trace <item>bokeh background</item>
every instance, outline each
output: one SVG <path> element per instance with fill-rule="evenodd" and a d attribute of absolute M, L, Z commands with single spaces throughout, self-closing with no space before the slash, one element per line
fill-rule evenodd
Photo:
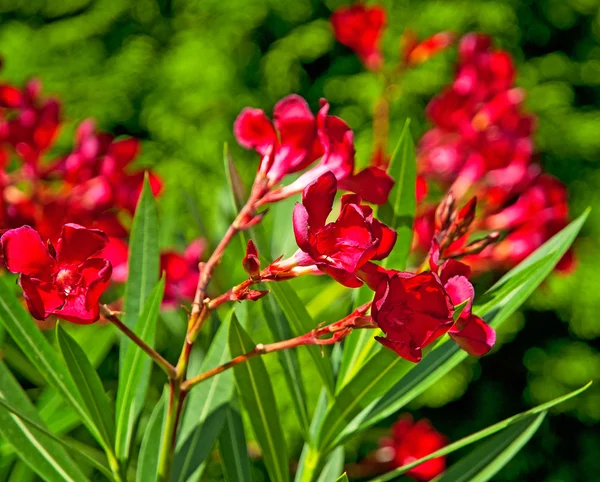
<path fill-rule="evenodd" d="M 340 2 L 307 0 L 0 0 L 0 53 L 4 59 L 2 78 L 18 85 L 35 76 L 43 81 L 45 93 L 61 98 L 68 121 L 56 150 L 68 151 L 76 123 L 93 116 L 102 130 L 143 139 L 140 164 L 153 166 L 166 182 L 159 204 L 161 214 L 161 245 L 183 249 L 190 240 L 202 235 L 214 244 L 233 215 L 223 168 L 223 142 L 228 142 L 235 161 L 244 178 L 249 180 L 258 163 L 255 155 L 238 147 L 232 135 L 232 123 L 244 105 L 270 110 L 277 100 L 292 92 L 300 93 L 315 109 L 321 96 L 332 103 L 332 113 L 341 116 L 355 129 L 358 165 L 367 163 L 370 154 L 372 106 L 380 91 L 379 79 L 364 70 L 355 55 L 335 41 L 327 20 Z M 486 32 L 514 56 L 519 69 L 518 84 L 527 91 L 526 108 L 539 117 L 536 146 L 544 168 L 567 184 L 573 218 L 589 204 L 594 208 L 576 247 L 578 267 L 569 277 L 552 276 L 500 334 L 499 350 L 481 360 L 469 359 L 409 406 L 416 417 L 425 416 L 453 441 L 508 416 L 600 378 L 600 169 L 600 0 L 398 1 L 378 2 L 387 8 L 389 25 L 383 43 L 386 59 L 396 59 L 400 34 L 409 26 L 423 37 L 442 30 Z M 560 406 L 520 454 L 494 480 L 569 481 L 592 480 L 600 474 L 600 431 L 595 427 L 600 418 L 600 387 L 599 383 L 580 396 Z M 391 110 L 391 140 L 395 139 L 408 116 L 415 141 L 425 132 L 424 106 L 451 79 L 456 52 L 452 48 L 408 74 Z M 347 445 L 348 463 L 360 460 L 376 445 L 387 424 Z M 179 333 L 183 326 L 177 314 L 165 316 L 159 348 L 175 357 L 178 347 L 169 345 L 170 332 Z M 327 310 L 312 302 L 313 314 L 328 319 L 348 306 L 344 297 Z M 302 444 L 292 416 L 285 424 L 292 452 L 299 453 Z M 116 379 L 116 353 L 110 353 L 101 368 L 104 379 Z M 225 261 L 224 271 L 239 273 L 239 245 Z M 220 480 L 219 462 L 215 457 L 207 468 L 205 480 Z M 290 222 L 282 207 L 269 222 L 280 225 Z M 291 239 L 291 222 L 288 239 L 278 239 L 273 252 L 280 255 Z M 267 359 L 273 378 L 278 378 L 277 361 Z M 252 335 L 262 342 L 260 319 Z M 267 480 L 257 462 L 255 480 Z M 307 299 L 314 299 L 315 291 L 300 287 Z M 154 396 L 159 396 L 161 380 L 158 373 Z M 286 399 L 277 400 L 285 413 Z"/>

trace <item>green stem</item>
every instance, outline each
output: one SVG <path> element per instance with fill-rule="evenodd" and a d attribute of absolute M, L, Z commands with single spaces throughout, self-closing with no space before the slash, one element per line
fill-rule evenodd
<path fill-rule="evenodd" d="M 320 465 L 320 452 L 316 449 L 310 446 L 304 460 L 301 470 L 302 471 L 298 480 L 298 482 L 313 482 L 316 478 L 318 474 L 318 470 Z"/>
<path fill-rule="evenodd" d="M 111 453 L 107 453 L 107 457 L 110 468 L 115 482 L 124 482 L 127 480 L 125 467 L 119 463 L 115 456 Z"/>
<path fill-rule="evenodd" d="M 180 388 L 180 383 L 175 380 L 170 380 L 170 392 L 169 401 L 160 449 L 159 461 L 157 478 L 157 482 L 169 482 L 170 478 L 175 444 L 177 425 L 183 402 L 183 398 Z"/>

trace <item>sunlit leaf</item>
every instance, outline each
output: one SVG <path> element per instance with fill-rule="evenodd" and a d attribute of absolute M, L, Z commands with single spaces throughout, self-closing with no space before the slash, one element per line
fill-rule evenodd
<path fill-rule="evenodd" d="M 147 387 L 149 380 L 151 359 L 136 345 L 132 343 L 125 348 L 125 356 L 120 373 L 116 405 L 116 454 L 122 460 L 126 460 L 129 455 L 133 433 L 141 407 L 135 402 L 140 393 L 141 387 Z M 134 331 L 144 341 L 151 346 L 154 344 L 156 326 L 164 291 L 165 281 L 163 277 L 156 285 L 148 296 Z"/>
<path fill-rule="evenodd" d="M 287 448 L 270 379 L 263 361 L 260 357 L 255 357 L 243 363 L 236 365 L 234 369 L 237 390 L 250 419 L 255 434 L 262 451 L 264 461 L 271 480 L 277 482 L 289 480 Z M 229 334 L 229 343 L 231 355 L 235 357 L 249 352 L 255 348 L 255 344 L 233 316 Z"/>

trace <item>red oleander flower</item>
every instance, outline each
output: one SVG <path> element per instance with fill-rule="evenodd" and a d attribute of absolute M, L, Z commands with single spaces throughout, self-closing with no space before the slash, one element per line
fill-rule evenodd
<path fill-rule="evenodd" d="M 422 357 L 422 349 L 433 342 L 448 331 L 453 326 L 453 304 L 439 278 L 435 273 L 427 272 L 416 274 L 393 271 L 387 271 L 377 287 L 371 310 L 373 321 L 385 332 L 386 337 L 376 337 L 377 341 L 396 352 L 402 357 L 413 362 L 419 362 Z"/>
<path fill-rule="evenodd" d="M 38 232 L 28 226 L 9 230 L 3 234 L 1 241 L 5 262 L 11 272 L 20 274 L 20 281 L 29 310 L 36 319 L 42 320 L 51 315 L 79 324 L 93 323 L 99 319 L 99 298 L 106 289 L 110 280 L 112 269 L 110 262 L 105 259 L 92 257 L 107 245 L 108 239 L 104 233 L 98 230 L 91 230 L 75 224 L 65 224 L 55 250 L 50 243 L 45 246 Z"/>
<path fill-rule="evenodd" d="M 393 425 L 391 437 L 383 438 L 380 443 L 378 458 L 386 460 L 391 468 L 401 467 L 433 453 L 447 445 L 447 440 L 445 436 L 436 431 L 428 420 L 424 419 L 415 422 L 410 414 L 405 414 Z M 446 468 L 445 456 L 441 456 L 427 461 L 408 471 L 406 475 L 416 480 L 425 482 L 431 480 L 441 474 Z"/>
<path fill-rule="evenodd" d="M 386 12 L 381 6 L 367 7 L 361 3 L 350 7 L 343 7 L 336 10 L 331 17 L 331 23 L 337 40 L 354 51 L 366 67 L 371 70 L 377 70 L 383 65 L 383 59 L 379 44 L 386 22 Z"/>
<path fill-rule="evenodd" d="M 356 275 L 359 269 L 370 260 L 379 260 L 388 256 L 395 244 L 397 233 L 374 218 L 372 210 L 369 206 L 359 204 L 361 200 L 358 195 L 344 195 L 341 199 L 341 210 L 337 221 L 326 224 L 327 218 L 331 212 L 337 188 L 337 182 L 333 173 L 329 172 L 322 175 L 315 181 L 305 188 L 302 198 L 302 204 L 297 203 L 294 210 L 293 219 L 295 237 L 300 250 L 295 256 L 301 266 L 315 265 L 322 271 L 328 274 L 342 284 L 349 287 L 357 287 L 363 285 Z"/>
<path fill-rule="evenodd" d="M 378 204 L 385 203 L 394 182 L 384 170 L 372 166 L 354 175 L 354 148 L 353 133 L 349 126 L 340 118 L 328 115 L 329 105 L 323 98 L 316 119 L 305 100 L 298 95 L 290 95 L 278 102 L 274 109 L 274 120 L 272 124 L 261 109 L 244 108 L 234 123 L 234 132 L 237 140 L 244 148 L 256 150 L 263 158 L 259 167 L 259 175 L 267 177 L 269 187 L 273 187 L 287 175 L 303 170 L 320 158 L 320 161 L 291 184 L 275 190 L 265 196 L 264 203 L 273 202 L 301 192 L 309 184 L 326 172 L 332 172 L 340 182 L 340 188 L 359 193 L 366 201 Z"/>
<path fill-rule="evenodd" d="M 180 303 L 193 299 L 197 286 L 199 271 L 199 263 L 206 246 L 206 243 L 201 239 L 197 239 L 188 246 L 183 254 L 178 253 L 174 251 L 161 252 L 160 265 L 161 272 L 165 272 L 165 291 L 162 304 L 163 308 L 170 309 L 177 308 Z"/>

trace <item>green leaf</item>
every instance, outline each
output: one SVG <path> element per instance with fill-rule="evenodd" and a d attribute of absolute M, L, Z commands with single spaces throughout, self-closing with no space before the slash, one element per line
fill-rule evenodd
<path fill-rule="evenodd" d="M 225 414 L 225 423 L 224 428 L 219 438 L 220 451 L 222 462 L 222 467 L 226 482 L 251 482 L 252 478 L 251 473 L 251 469 L 242 417 L 238 404 L 232 402 L 227 408 Z"/>
<path fill-rule="evenodd" d="M 211 448 L 218 437 L 225 422 L 226 410 L 234 394 L 234 373 L 230 370 L 209 379 L 193 388 L 188 394 L 177 446 L 177 451 L 174 465 L 173 481 L 183 481 L 199 477 L 198 473 L 204 469 L 203 464 Z M 228 343 L 229 330 L 233 313 L 232 308 L 218 330 L 200 367 L 201 373 L 225 363 L 231 359 Z"/>
<path fill-rule="evenodd" d="M 322 471 L 317 480 L 317 482 L 328 482 L 335 479 L 343 471 L 344 465 L 345 452 L 344 447 L 340 446 L 333 450 L 328 459 Z"/>
<path fill-rule="evenodd" d="M 149 482 L 156 481 L 158 469 L 160 445 L 162 438 L 162 433 L 165 409 L 168 398 L 168 389 L 165 389 L 162 396 L 154 407 L 148 422 L 141 445 L 137 467 L 137 471 L 136 478 L 137 482 Z"/>
<path fill-rule="evenodd" d="M 234 367 L 234 374 L 239 395 L 248 414 L 257 440 L 261 448 L 265 464 L 271 480 L 277 482 L 289 480 L 287 448 L 280 421 L 275 398 L 269 376 L 263 361 L 260 357 L 255 357 Z M 229 333 L 229 343 L 231 355 L 235 357 L 249 352 L 255 348 L 255 344 L 233 316 Z"/>
<path fill-rule="evenodd" d="M 411 246 L 413 235 L 413 227 L 416 205 L 416 164 L 415 149 L 410 130 L 410 119 L 407 119 L 396 147 L 392 156 L 388 170 L 388 174 L 394 179 L 395 183 L 392 189 L 387 203 L 380 207 L 378 211 L 378 219 L 397 231 L 398 237 L 393 250 L 383 262 L 383 266 L 401 270 L 405 269 Z"/>
<path fill-rule="evenodd" d="M 90 418 L 94 423 L 104 442 L 104 446 L 107 450 L 112 451 L 115 435 L 112 408 L 99 376 L 82 349 L 68 333 L 57 323 L 56 330 L 56 336 L 61 353 L 77 389 L 80 397 Z"/>
<path fill-rule="evenodd" d="M 226 142 L 224 145 L 223 157 L 225 170 L 229 187 L 231 191 L 233 204 L 233 205 L 238 213 L 246 202 L 247 196 L 245 187 L 242 179 L 237 169 L 229 152 L 228 145 Z"/>
<path fill-rule="evenodd" d="M 589 214 L 587 209 L 583 214 L 539 248 L 518 266 L 510 271 L 483 296 L 484 301 L 473 308 L 474 313 L 482 317 L 497 330 L 510 315 L 514 313 L 548 275 L 572 244 Z M 421 393 L 435 383 L 469 355 L 452 342 L 448 341 L 431 352 L 418 364 L 413 367 L 388 393 L 365 410 L 354 420 L 348 424 L 336 439 L 336 444 L 340 443 L 352 434 L 364 430 L 395 413 Z"/>
<path fill-rule="evenodd" d="M 297 351 L 293 350 L 282 350 L 277 353 L 279 361 L 282 367 L 286 383 L 291 396 L 292 403 L 298 422 L 300 431 L 307 437 L 310 423 L 308 415 L 306 390 L 304 384 L 298 358 Z M 276 340 L 284 340 L 292 338 L 293 334 L 289 328 L 289 322 L 277 304 L 273 297 L 267 296 L 261 304 L 268 327 Z"/>
<path fill-rule="evenodd" d="M 547 412 L 542 412 L 536 416 L 533 415 L 505 429 L 478 447 L 449 468 L 442 475 L 435 479 L 435 482 L 485 482 L 489 480 L 514 457 L 517 452 L 525 445 L 536 432 L 544 419 Z"/>
<path fill-rule="evenodd" d="M 346 473 L 344 473 L 338 478 L 337 478 L 335 482 L 349 482 L 349 481 L 348 477 Z"/>
<path fill-rule="evenodd" d="M 149 382 L 151 361 L 146 354 L 136 345 L 132 343 L 125 348 L 125 355 L 120 374 L 116 404 L 116 454 L 121 461 L 128 458 L 134 429 L 141 407 L 136 401 L 136 397 L 145 392 Z M 150 292 L 134 331 L 144 341 L 151 346 L 154 344 L 156 326 L 164 291 L 165 281 L 163 277 Z M 143 393 L 139 387 L 144 387 Z"/>
<path fill-rule="evenodd" d="M 283 283 L 271 283 L 269 287 L 283 313 L 289 322 L 294 337 L 307 333 L 317 327 L 309 314 L 304 303 L 300 299 L 289 283 Z M 316 345 L 304 346 L 309 352 L 309 353 L 326 388 L 330 394 L 334 395 L 334 382 L 330 359 L 326 352 Z"/>
<path fill-rule="evenodd" d="M 7 330 L 11 337 L 51 386 L 57 390 L 63 399 L 77 414 L 97 440 L 102 444 L 103 438 L 96 428 L 94 422 L 88 414 L 87 410 L 67 369 L 60 359 L 58 355 L 38 328 L 32 319 L 15 296 L 13 288 L 8 286 L 3 278 L 0 282 L 0 320 Z"/>
<path fill-rule="evenodd" d="M 70 458 L 63 447 L 57 445 L 54 439 L 48 436 L 45 430 L 39 430 L 37 426 L 33 426 L 24 421 L 25 416 L 41 427 L 42 422 L 35 409 L 20 386 L 3 363 L 0 362 L 0 412 L 0 435 L 11 443 L 20 458 L 44 480 L 51 482 L 56 481 L 79 481 L 86 482 L 86 478 L 79 468 Z M 12 407 L 19 407 L 18 412 Z"/>
<path fill-rule="evenodd" d="M 489 427 L 448 445 L 443 448 L 415 461 L 398 468 L 380 477 L 374 479 L 370 482 L 383 482 L 392 480 L 420 464 L 434 458 L 446 455 L 494 434 L 518 422 L 529 419 L 530 415 L 535 415 L 545 411 L 565 401 L 578 395 L 590 387 L 593 382 L 589 382 L 588 384 L 574 391 L 521 413 L 508 418 Z"/>
<path fill-rule="evenodd" d="M 327 451 L 334 447 L 332 443 L 349 422 L 373 401 L 382 396 L 412 368 L 413 364 L 400 357 L 393 351 L 387 349 L 376 352 L 363 366 L 358 374 L 344 386 L 331 402 L 323 421 L 317 442 L 318 448 Z"/>
<path fill-rule="evenodd" d="M 350 335 L 345 338 L 343 348 L 342 360 L 337 382 L 337 391 L 339 392 L 359 371 L 363 367 L 365 363 L 375 352 L 380 350 L 381 346 L 374 338 L 382 332 L 378 330 L 354 330 Z M 355 291 L 354 309 L 372 300 L 374 295 L 372 290 L 368 286 L 364 285 Z"/>
<path fill-rule="evenodd" d="M 149 180 L 147 174 L 136 209 L 131 231 L 128 261 L 128 278 L 125 286 L 124 303 L 124 322 L 129 328 L 134 329 L 143 309 L 144 305 L 159 277 L 158 215 Z M 121 355 L 124 360 L 125 347 L 130 343 L 125 337 L 121 342 Z"/>

